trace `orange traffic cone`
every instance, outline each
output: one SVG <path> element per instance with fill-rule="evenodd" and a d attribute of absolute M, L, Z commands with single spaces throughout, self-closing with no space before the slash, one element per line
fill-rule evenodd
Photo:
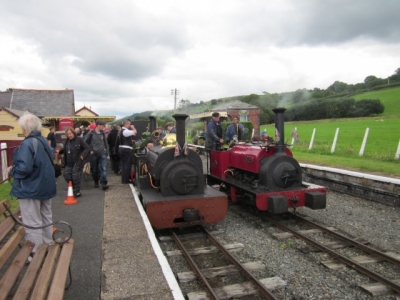
<path fill-rule="evenodd" d="M 67 198 L 64 202 L 65 205 L 71 205 L 76 204 L 78 203 L 76 199 L 74 198 L 72 185 L 72 181 L 69 181 L 68 186 L 68 193 Z"/>

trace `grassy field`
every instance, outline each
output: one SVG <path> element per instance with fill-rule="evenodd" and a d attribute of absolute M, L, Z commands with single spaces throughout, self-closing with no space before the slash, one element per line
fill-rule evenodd
<path fill-rule="evenodd" d="M 381 115 L 382 117 L 391 116 L 400 116 L 400 87 L 395 87 L 397 88 L 392 88 L 388 89 L 365 93 L 359 94 L 352 97 L 356 100 L 365 99 L 379 99 L 385 107 L 385 111 Z"/>
<path fill-rule="evenodd" d="M 9 200 L 11 204 L 11 210 L 15 210 L 18 206 L 18 200 L 13 197 L 9 196 L 9 193 L 11 189 L 11 183 L 9 182 L 5 182 L 7 183 L 0 184 L 0 201 L 4 200 L 5 199 Z"/>
<path fill-rule="evenodd" d="M 285 140 L 287 144 L 292 144 L 291 132 L 296 126 L 300 141 L 295 141 L 292 148 L 293 155 L 301 162 L 305 162 L 342 168 L 347 168 L 367 172 L 377 172 L 395 176 L 400 176 L 400 162 L 395 157 L 400 138 L 400 118 L 377 118 L 326 120 L 307 122 L 294 122 L 285 124 Z M 367 128 L 369 128 L 369 133 L 364 153 L 362 157 L 359 154 L 365 133 Z M 331 153 L 335 133 L 337 128 L 339 128 L 339 133 L 336 146 L 334 153 Z M 274 133 L 274 125 L 261 126 L 262 129 L 266 128 L 269 134 Z M 314 128 L 316 130 L 312 149 L 308 150 Z"/>
<path fill-rule="evenodd" d="M 289 122 L 285 123 L 285 142 L 291 145 L 292 141 L 291 132 L 296 126 L 300 141 L 295 141 L 292 150 L 294 156 L 301 162 L 349 169 L 364 172 L 375 173 L 400 178 L 400 162 L 395 158 L 400 139 L 400 87 L 368 93 L 359 94 L 353 97 L 357 100 L 364 99 L 380 99 L 385 106 L 385 112 L 378 116 L 369 118 L 347 119 L 335 119 L 301 122 Z M 359 154 L 365 133 L 367 128 L 369 128 L 369 134 L 364 154 L 361 158 Z M 260 126 L 261 130 L 266 129 L 269 135 L 274 135 L 274 124 Z M 334 153 L 331 153 L 332 146 L 335 134 L 337 128 L 339 128 L 339 133 L 336 146 Z M 315 127 L 316 132 L 314 139 L 313 148 L 309 150 L 312 133 Z"/>

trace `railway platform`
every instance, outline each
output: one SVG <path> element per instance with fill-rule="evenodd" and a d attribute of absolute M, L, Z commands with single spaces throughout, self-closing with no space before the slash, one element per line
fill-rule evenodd
<path fill-rule="evenodd" d="M 72 286 L 64 293 L 64 299 L 166 299 L 184 299 L 166 260 L 158 246 L 154 234 L 141 206 L 139 206 L 134 197 L 134 191 L 130 185 L 120 183 L 120 177 L 110 172 L 108 174 L 109 188 L 107 192 L 95 187 L 91 179 L 82 180 L 82 197 L 77 198 L 78 204 L 74 205 L 64 205 L 63 203 L 67 196 L 67 185 L 62 177 L 57 179 L 57 195 L 52 202 L 53 216 L 54 221 L 66 221 L 72 226 L 75 245 L 71 262 Z"/>

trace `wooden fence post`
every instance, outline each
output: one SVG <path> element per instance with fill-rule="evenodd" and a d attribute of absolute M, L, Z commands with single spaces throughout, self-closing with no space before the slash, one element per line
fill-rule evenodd
<path fill-rule="evenodd" d="M 7 153 L 6 148 L 7 150 L 7 144 L 5 143 L 1 143 L 1 168 L 2 180 L 4 180 L 8 178 L 7 169 L 8 165 L 7 158 Z"/>

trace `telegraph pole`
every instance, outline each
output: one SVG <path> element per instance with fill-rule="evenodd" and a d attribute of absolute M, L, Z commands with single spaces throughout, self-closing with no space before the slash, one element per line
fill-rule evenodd
<path fill-rule="evenodd" d="M 174 95 L 174 110 L 176 110 L 176 105 L 177 95 L 179 95 L 179 89 L 178 91 L 175 87 L 175 89 L 171 90 L 171 95 Z"/>

